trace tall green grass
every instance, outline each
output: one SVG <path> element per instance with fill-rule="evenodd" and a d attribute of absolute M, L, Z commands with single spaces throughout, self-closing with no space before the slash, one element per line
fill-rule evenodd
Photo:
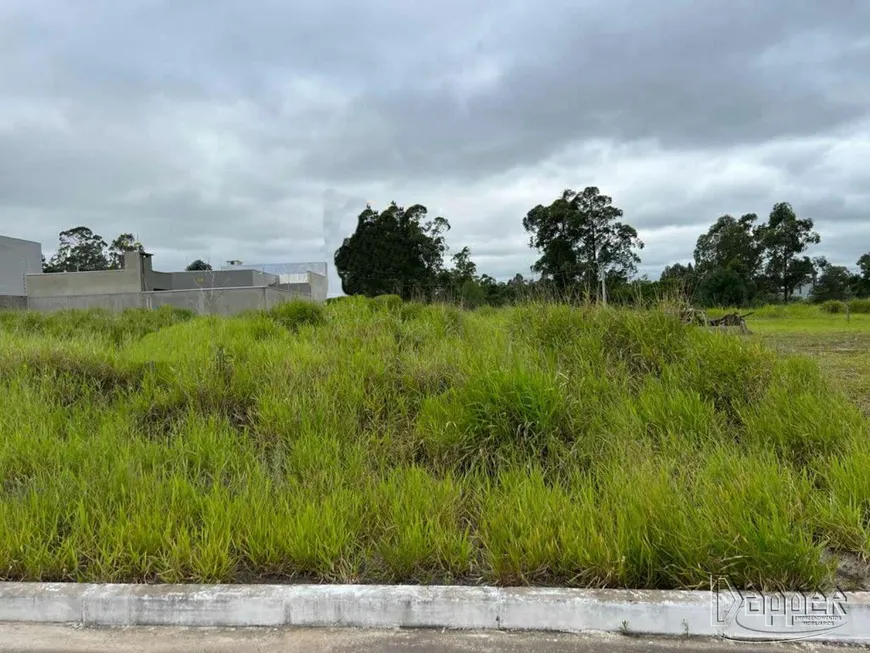
<path fill-rule="evenodd" d="M 870 504 L 868 424 L 854 405 L 830 389 L 814 364 L 802 359 L 781 360 L 752 340 L 682 325 L 667 313 L 539 304 L 470 312 L 451 307 L 351 298 L 324 306 L 294 304 L 234 318 L 198 317 L 170 312 L 0 314 L 0 574 L 6 580 L 197 582 L 293 581 L 539 584 L 604 587 L 704 587 L 712 574 L 728 574 L 737 585 L 813 589 L 832 582 L 831 551 L 870 556 Z"/>
<path fill-rule="evenodd" d="M 866 314 L 870 313 L 870 299 L 866 298 L 861 299 L 853 299 L 848 301 L 847 304 L 850 312 L 858 314 Z"/>
<path fill-rule="evenodd" d="M 830 315 L 843 315 L 844 320 L 847 313 L 858 314 L 865 314 L 870 313 L 870 299 L 852 299 L 847 301 L 831 300 L 816 304 L 802 301 L 785 304 L 775 304 L 749 308 L 710 308 L 705 312 L 712 317 L 718 317 L 727 313 L 737 312 L 741 314 L 751 314 L 750 321 L 761 319 L 767 320 L 772 319 L 799 320 L 824 318 L 828 320 Z"/>

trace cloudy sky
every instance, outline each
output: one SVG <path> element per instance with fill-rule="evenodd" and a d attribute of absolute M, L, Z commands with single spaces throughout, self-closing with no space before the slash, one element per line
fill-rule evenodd
<path fill-rule="evenodd" d="M 39 241 L 50 254 L 62 229 L 86 224 L 109 240 L 122 231 L 134 232 L 154 255 L 157 269 L 178 269 L 192 260 L 266 262 L 329 260 L 367 201 L 375 205 L 420 203 L 451 221 L 450 247 L 469 245 L 480 270 L 501 279 L 524 272 L 535 258 L 520 220 L 531 207 L 552 201 L 563 189 L 594 185 L 613 198 L 646 243 L 641 271 L 655 278 L 666 263 L 689 260 L 697 235 L 722 213 L 766 215 L 776 201 L 790 201 L 800 215 L 814 218 L 823 242 L 812 252 L 851 266 L 870 244 L 870 0 L 341 0 L 1 0 L 0 5 L 0 234 Z"/>

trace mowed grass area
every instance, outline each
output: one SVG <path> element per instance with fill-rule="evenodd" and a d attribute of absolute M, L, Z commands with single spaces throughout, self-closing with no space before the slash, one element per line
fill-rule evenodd
<path fill-rule="evenodd" d="M 812 359 L 778 356 L 760 341 L 682 325 L 666 312 L 584 308 L 542 304 L 467 312 L 454 308 L 352 298 L 328 305 L 288 304 L 271 313 L 217 319 L 162 311 L 125 313 L 0 314 L 0 577 L 9 580 L 196 582 L 359 582 L 524 584 L 645 588 L 708 588 L 710 574 L 726 574 L 740 587 L 824 588 L 834 582 L 838 556 L 863 559 L 870 555 L 870 456 L 867 420 L 851 399 L 834 389 Z"/>
<path fill-rule="evenodd" d="M 805 355 L 816 361 L 833 386 L 849 395 L 862 409 L 866 414 L 870 416 L 870 314 L 864 313 L 825 313 L 819 306 L 802 304 L 785 306 L 771 306 L 743 312 L 752 312 L 746 323 L 759 341 L 783 355 Z"/>

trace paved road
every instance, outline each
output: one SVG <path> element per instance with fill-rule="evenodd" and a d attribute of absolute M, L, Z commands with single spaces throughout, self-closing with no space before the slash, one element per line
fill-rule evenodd
<path fill-rule="evenodd" d="M 616 653 L 661 653 L 667 651 L 681 651 L 685 653 L 731 653 L 746 651 L 757 653 L 810 651 L 842 653 L 846 649 L 809 643 L 750 644 L 695 639 L 653 640 L 647 638 L 612 635 L 565 635 L 493 632 L 447 632 L 427 630 L 394 631 L 338 629 L 193 629 L 171 628 L 88 629 L 73 626 L 8 624 L 0 624 L 0 650 L 27 653 L 137 652 L 154 653 L 299 653 L 313 651 L 336 653 L 343 652 L 389 653 L 414 650 L 419 653 L 511 653 L 547 651 L 558 653 L 594 653 L 601 651 Z"/>

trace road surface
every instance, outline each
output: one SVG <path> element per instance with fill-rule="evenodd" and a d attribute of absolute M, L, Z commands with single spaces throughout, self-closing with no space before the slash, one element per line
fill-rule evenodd
<path fill-rule="evenodd" d="M 515 653 L 546 651 L 558 653 L 662 653 L 668 651 L 681 651 L 685 653 L 732 653 L 747 651 L 755 653 L 824 652 L 841 652 L 853 649 L 809 643 L 748 644 L 723 640 L 681 639 L 655 639 L 614 635 L 579 635 L 531 633 L 438 631 L 426 630 L 289 629 L 194 629 L 159 627 L 152 628 L 96 629 L 73 626 L 0 623 L 0 651 L 27 653 L 81 653 L 85 652 L 138 653 L 300 653 L 312 651 L 333 653 L 357 651 L 368 653 L 396 653 L 403 651 L 422 653 Z"/>

